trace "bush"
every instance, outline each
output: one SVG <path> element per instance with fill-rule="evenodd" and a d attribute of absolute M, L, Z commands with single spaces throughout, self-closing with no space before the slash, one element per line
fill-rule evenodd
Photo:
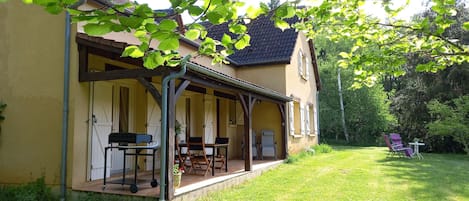
<path fill-rule="evenodd" d="M 313 151 L 309 150 L 306 150 L 304 151 L 294 155 L 290 155 L 284 160 L 284 164 L 285 163 L 289 164 L 294 163 L 303 158 L 314 155 L 314 149 Z"/>
<path fill-rule="evenodd" d="M 333 149 L 330 145 L 326 144 L 321 144 L 313 146 L 313 148 L 316 152 L 317 153 L 329 153 L 333 151 Z"/>
<path fill-rule="evenodd" d="M 58 197 L 54 196 L 51 191 L 51 188 L 46 186 L 44 177 L 40 177 L 35 181 L 23 185 L 17 186 L 6 186 L 0 187 L 0 200 L 17 201 L 47 201 L 58 200 Z"/>

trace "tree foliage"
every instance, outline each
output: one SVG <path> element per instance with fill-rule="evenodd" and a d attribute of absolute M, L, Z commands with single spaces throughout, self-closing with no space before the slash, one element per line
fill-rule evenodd
<path fill-rule="evenodd" d="M 394 128 L 394 132 L 399 132 L 407 141 L 417 137 L 426 143 L 425 150 L 435 152 L 462 152 L 462 146 L 452 138 L 448 136 L 441 136 L 429 135 L 426 126 L 432 119 L 426 104 L 432 100 L 436 100 L 440 102 L 446 102 L 464 95 L 469 95 L 469 63 L 465 62 L 461 64 L 454 64 L 443 70 L 441 70 L 436 73 L 419 73 L 416 69 L 418 65 L 427 61 L 427 58 L 421 57 L 417 54 L 409 54 L 405 66 L 404 64 L 405 76 L 397 77 L 391 75 L 387 75 L 384 80 L 384 86 L 392 101 L 391 110 L 398 120 L 398 126 Z M 457 22 L 445 31 L 444 35 L 448 37 L 457 39 L 462 45 L 469 45 L 469 35 L 463 34 L 464 32 L 458 24 L 460 25 L 465 21 L 469 20 L 469 12 L 461 5 L 457 6 L 458 14 L 452 18 Z M 435 15 L 432 10 L 428 10 L 416 16 L 419 18 L 425 18 L 432 20 Z"/>
<path fill-rule="evenodd" d="M 341 69 L 342 90 L 345 114 L 345 120 L 351 143 L 363 145 L 376 144 L 377 140 L 381 140 L 380 136 L 382 132 L 387 131 L 389 127 L 393 125 L 395 121 L 389 110 L 389 102 L 382 86 L 378 85 L 356 89 L 352 87 L 354 83 L 352 69 Z M 324 37 L 318 37 L 315 41 L 315 45 L 320 51 L 318 58 L 319 60 L 322 89 L 319 100 L 320 110 L 320 126 L 322 139 L 345 139 L 342 135 L 343 131 L 341 123 L 341 113 L 338 90 L 338 67 L 337 62 L 340 58 L 338 54 L 353 45 L 353 41 L 341 41 L 335 44 Z"/>
<path fill-rule="evenodd" d="M 439 101 L 435 100 L 431 101 L 428 105 L 429 112 L 435 120 L 427 124 L 428 130 L 429 128 L 429 133 L 433 135 L 450 136 L 456 141 L 460 143 L 464 146 L 464 150 L 469 156 L 469 94 L 452 100 L 444 103 L 440 103 Z"/>
<path fill-rule="evenodd" d="M 406 57 L 409 53 L 416 54 L 427 59 L 416 68 L 420 71 L 435 72 L 455 64 L 459 64 L 469 60 L 469 47 L 452 38 L 445 35 L 446 30 L 455 25 L 455 20 L 451 18 L 459 12 L 456 8 L 460 1 L 452 0 L 432 0 L 431 8 L 434 14 L 433 19 L 420 18 L 410 22 L 395 17 L 405 8 L 392 6 L 392 1 L 370 1 L 380 5 L 387 17 L 385 21 L 371 17 L 364 11 L 365 0 L 337 0 L 323 1 L 317 5 L 305 7 L 297 7 L 302 1 L 285 2 L 271 10 L 267 4 L 262 3 L 257 7 L 249 7 L 245 15 L 238 12 L 244 3 L 239 1 L 225 0 L 169 0 L 175 13 L 169 13 L 154 11 L 145 4 L 126 3 L 121 5 L 111 5 L 107 7 L 93 10 L 75 10 L 72 6 L 78 0 L 22 0 L 26 3 L 43 6 L 48 13 L 57 14 L 66 9 L 73 17 L 73 22 L 85 22 L 85 32 L 91 35 L 101 35 L 111 32 L 132 32 L 136 38 L 140 41 L 139 45 L 127 47 L 123 56 L 137 57 L 143 57 L 145 67 L 154 68 L 163 65 L 173 66 L 179 64 L 179 54 L 176 50 L 179 46 L 179 39 L 183 37 L 192 40 L 201 40 L 201 45 L 197 54 L 212 56 L 215 63 L 226 62 L 225 57 L 249 45 L 250 39 L 247 27 L 242 20 L 246 18 L 252 19 L 269 12 L 273 12 L 272 19 L 278 28 L 283 29 L 293 28 L 299 31 L 304 31 L 309 38 L 313 39 L 319 34 L 327 35 L 334 42 L 344 39 L 354 42 L 351 47 L 340 54 L 343 58 L 339 62 L 342 67 L 350 67 L 354 69 L 356 81 L 370 85 L 375 83 L 379 77 L 385 74 L 400 76 L 406 73 L 402 67 Z M 220 41 L 207 37 L 207 30 L 198 23 L 202 21 L 207 21 L 215 25 L 226 23 L 230 30 L 236 37 Z M 171 16 L 182 13 L 187 13 L 196 19 L 193 23 L 187 25 L 187 32 L 183 35 L 177 31 L 178 23 Z M 469 28 L 469 20 L 459 25 L 467 36 Z M 298 17 L 300 21 L 294 24 L 288 24 L 285 20 L 293 17 Z M 150 48 L 150 42 L 155 40 L 159 42 L 159 46 Z"/>

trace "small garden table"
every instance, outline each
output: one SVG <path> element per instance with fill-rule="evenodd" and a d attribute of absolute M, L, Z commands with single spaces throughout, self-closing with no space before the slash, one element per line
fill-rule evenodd
<path fill-rule="evenodd" d="M 419 160 L 424 158 L 419 151 L 419 146 L 423 146 L 425 145 L 424 143 L 416 142 L 412 142 L 408 144 L 411 145 L 412 145 L 414 149 L 413 148 L 414 153 L 413 153 L 412 157 L 416 157 L 414 156 L 418 157 Z"/>

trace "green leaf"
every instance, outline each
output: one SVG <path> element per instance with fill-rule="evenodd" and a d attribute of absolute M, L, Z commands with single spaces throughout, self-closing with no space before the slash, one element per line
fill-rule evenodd
<path fill-rule="evenodd" d="M 244 34 L 246 32 L 247 28 L 245 25 L 239 24 L 230 24 L 229 27 L 229 31 L 235 34 Z"/>
<path fill-rule="evenodd" d="M 23 3 L 28 4 L 32 4 L 33 2 L 33 0 L 23 0 Z M 5 2 L 8 0 L 0 0 L 0 2 Z"/>
<path fill-rule="evenodd" d="M 159 25 L 159 28 L 162 30 L 172 31 L 173 30 L 178 26 L 176 22 L 173 20 L 165 19 L 161 21 Z"/>
<path fill-rule="evenodd" d="M 139 49 L 143 52 L 145 52 L 149 49 L 149 45 L 148 42 L 142 42 L 140 46 L 139 45 Z"/>
<path fill-rule="evenodd" d="M 107 23 L 103 24 L 99 24 L 89 23 L 84 26 L 84 32 L 92 36 L 100 36 L 108 33 L 112 31 L 112 24 Z"/>
<path fill-rule="evenodd" d="M 133 58 L 139 58 L 144 56 L 144 52 L 143 52 L 139 49 L 140 48 L 134 45 L 126 47 L 121 56 L 123 57 L 127 57 L 129 56 Z"/>
<path fill-rule="evenodd" d="M 465 22 L 463 24 L 463 29 L 467 31 L 469 31 L 469 21 Z"/>
<path fill-rule="evenodd" d="M 119 22 L 123 25 L 129 27 L 133 29 L 139 28 L 141 25 L 144 19 L 140 17 L 133 17 L 119 16 Z"/>
<path fill-rule="evenodd" d="M 215 25 L 221 24 L 223 22 L 222 17 L 221 15 L 216 12 L 208 12 L 205 17 L 209 20 L 209 22 Z"/>
<path fill-rule="evenodd" d="M 63 7 L 62 7 L 57 4 L 51 4 L 47 6 L 46 5 L 45 10 L 48 12 L 52 14 L 56 15 L 62 12 L 63 11 Z"/>
<path fill-rule="evenodd" d="M 203 13 L 203 9 L 201 7 L 197 6 L 191 6 L 187 9 L 189 10 L 189 14 L 192 16 L 198 16 Z"/>
<path fill-rule="evenodd" d="M 200 35 L 200 30 L 195 29 L 191 29 L 187 31 L 186 30 L 185 37 L 188 38 L 190 40 L 194 40 L 198 38 Z"/>
<path fill-rule="evenodd" d="M 257 17 L 265 12 L 262 11 L 264 10 L 260 8 L 256 8 L 252 6 L 251 7 L 250 5 L 246 11 L 247 17 L 253 19 L 257 18 Z"/>
<path fill-rule="evenodd" d="M 171 37 L 160 41 L 160 44 L 158 46 L 159 49 L 164 50 L 177 50 L 179 47 L 179 42 L 178 38 L 174 37 Z"/>
<path fill-rule="evenodd" d="M 351 55 L 345 52 L 340 52 L 339 55 L 343 58 L 347 59 L 348 58 L 352 58 L 349 56 Z"/>
<path fill-rule="evenodd" d="M 149 69 L 153 69 L 157 67 L 162 65 L 164 63 L 164 59 L 159 51 L 155 51 L 148 54 L 149 55 L 143 58 L 144 61 L 143 66 Z"/>
<path fill-rule="evenodd" d="M 74 9 L 68 8 L 67 7 L 67 11 L 68 11 L 70 15 L 76 15 L 74 16 L 82 14 L 82 11 Z"/>
<path fill-rule="evenodd" d="M 285 21 L 278 19 L 276 19 L 275 22 L 274 21 L 276 27 L 281 29 L 282 31 L 286 29 L 290 28 L 290 25 Z"/>
<path fill-rule="evenodd" d="M 239 49 L 244 49 L 246 47 L 250 45 L 250 36 L 248 35 L 243 35 L 234 45 L 236 49 L 241 50 Z"/>
<path fill-rule="evenodd" d="M 137 5 L 135 10 L 134 13 L 135 14 L 141 17 L 152 17 L 153 15 L 153 10 L 150 8 L 149 8 L 147 4 L 140 4 L 142 5 Z"/>
<path fill-rule="evenodd" d="M 173 8 L 175 8 L 179 6 L 182 2 L 182 0 L 170 0 L 172 7 Z"/>
<path fill-rule="evenodd" d="M 143 37 L 145 37 L 147 33 L 146 31 L 139 30 L 135 32 L 134 35 L 134 36 L 138 38 Z"/>
<path fill-rule="evenodd" d="M 151 36 L 151 37 L 156 39 L 160 41 L 164 40 L 168 38 L 174 34 L 173 32 L 169 31 L 156 31 L 158 32 L 154 32 Z"/>
<path fill-rule="evenodd" d="M 225 34 L 223 34 L 221 41 L 224 46 L 227 46 L 232 43 L 232 39 L 229 35 Z"/>
<path fill-rule="evenodd" d="M 157 25 L 153 23 L 147 23 L 146 25 L 145 23 L 145 28 L 148 32 L 152 33 L 157 31 Z"/>

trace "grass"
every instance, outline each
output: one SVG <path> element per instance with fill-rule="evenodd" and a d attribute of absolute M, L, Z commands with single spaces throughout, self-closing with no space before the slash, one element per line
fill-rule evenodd
<path fill-rule="evenodd" d="M 392 157 L 387 157 L 387 149 L 379 147 L 355 147 L 337 146 L 331 153 L 301 154 L 289 163 L 281 166 L 241 185 L 230 189 L 211 194 L 198 200 L 322 200 L 377 200 L 381 201 L 410 200 L 438 201 L 447 200 L 469 200 L 469 157 L 464 155 L 436 154 L 423 154 L 426 159 L 422 160 Z"/>

